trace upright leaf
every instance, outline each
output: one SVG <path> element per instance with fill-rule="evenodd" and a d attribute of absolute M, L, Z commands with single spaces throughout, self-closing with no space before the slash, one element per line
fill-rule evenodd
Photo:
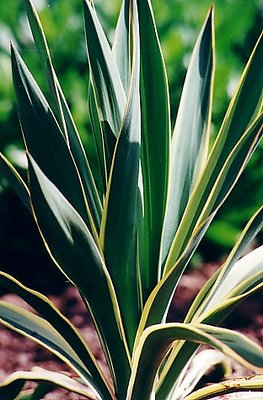
<path fill-rule="evenodd" d="M 101 239 L 107 266 L 115 287 L 120 306 L 130 350 L 132 349 L 136 331 L 139 320 L 140 308 L 137 289 L 138 275 L 136 264 L 136 231 L 138 184 L 140 157 L 141 127 L 140 97 L 139 90 L 140 58 L 139 28 L 138 21 L 137 7 L 136 3 L 132 0 L 134 56 L 132 69 L 131 86 L 128 99 L 127 107 L 115 150 L 106 198 L 102 224 Z M 125 287 L 125 295 L 122 294 Z"/>
<path fill-rule="evenodd" d="M 207 156 L 211 115 L 214 72 L 214 32 L 213 9 L 211 9 L 196 42 L 188 68 L 181 98 L 172 140 L 171 149 L 171 168 L 169 186 L 168 208 L 166 213 L 162 243 L 161 267 L 165 261 L 183 213 L 194 185 L 201 173 L 205 164 Z"/>
<path fill-rule="evenodd" d="M 129 88 L 130 84 L 131 66 L 130 53 L 130 11 L 129 13 L 130 5 L 130 0 L 123 0 L 122 5 L 117 24 L 114 41 L 112 49 L 114 58 L 119 72 L 126 95 L 128 95 Z"/>
<path fill-rule="evenodd" d="M 95 225 L 96 231 L 98 232 L 100 224 L 102 209 L 97 189 L 94 180 L 91 169 L 78 133 L 58 79 L 52 63 L 51 57 L 40 20 L 34 7 L 31 0 L 25 0 L 27 15 L 43 69 L 47 78 L 56 109 L 59 125 L 67 143 L 70 148 L 79 173 L 81 178 L 88 204 L 89 217 L 91 226 Z"/>
<path fill-rule="evenodd" d="M 27 149 L 38 162 L 41 168 L 48 177 L 59 189 L 67 199 L 80 214 L 85 221 L 89 224 L 88 214 L 84 195 L 78 173 L 71 153 L 66 143 L 61 130 L 43 94 L 18 53 L 13 47 L 12 50 L 12 64 L 14 84 L 16 93 L 19 115 L 23 131 L 24 138 Z"/>
<path fill-rule="evenodd" d="M 26 184 L 18 172 L 14 167 L 6 158 L 1 152 L 0 155 L 0 170 L 3 175 L 14 190 L 22 201 L 29 211 L 31 211 L 30 201 L 30 197 L 28 188 Z"/>
<path fill-rule="evenodd" d="M 144 254 L 141 263 L 141 270 L 144 298 L 144 302 L 151 291 L 158 281 L 158 263 L 163 222 L 166 204 L 169 168 L 170 124 L 170 115 L 168 85 L 165 67 L 151 5 L 150 0 L 137 0 L 140 30 L 141 62 L 141 73 L 140 82 L 142 118 L 142 148 L 141 152 L 143 185 L 144 219 L 144 241 L 142 250 Z"/>
<path fill-rule="evenodd" d="M 205 220 L 211 211 L 217 207 L 220 202 L 222 203 L 230 192 L 233 185 L 230 181 L 230 177 L 227 179 L 222 179 L 218 182 L 218 178 L 222 174 L 222 170 L 227 161 L 231 156 L 247 131 L 255 129 L 259 132 L 259 140 L 261 136 L 262 129 L 259 109 L 262 108 L 262 101 L 263 71 L 262 67 L 263 49 L 263 35 L 261 35 L 253 51 L 242 75 L 238 86 L 230 104 L 224 120 L 216 140 L 209 156 L 203 172 L 192 193 L 172 244 L 170 252 L 167 260 L 165 270 L 170 269 L 185 247 L 195 226 Z M 240 152 L 244 158 L 248 157 L 248 152 L 244 145 Z M 210 194 L 216 188 L 217 193 Z M 249 102 L 246 100 L 249 93 Z"/>
<path fill-rule="evenodd" d="M 95 10 L 88 0 L 84 0 L 84 17 L 87 45 L 89 66 L 90 66 L 91 79 L 98 108 L 100 121 L 103 129 L 110 129 L 113 135 L 118 136 L 123 116 L 126 103 L 126 98 L 117 67 L 113 57 L 111 49 L 97 17 Z"/>

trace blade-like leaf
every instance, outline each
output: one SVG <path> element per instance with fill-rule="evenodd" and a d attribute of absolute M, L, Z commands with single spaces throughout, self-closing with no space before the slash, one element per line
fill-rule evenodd
<path fill-rule="evenodd" d="M 89 206 L 91 225 L 94 223 L 98 232 L 102 212 L 102 208 L 92 173 L 84 150 L 75 125 L 60 85 L 54 69 L 44 32 L 39 18 L 31 0 L 25 0 L 25 4 L 29 22 L 35 41 L 42 66 L 46 76 L 47 76 L 50 89 L 55 105 L 61 130 L 64 133 L 65 139 L 70 147 L 72 154 L 80 175 Z"/>
<path fill-rule="evenodd" d="M 136 248 L 136 223 L 139 169 L 140 159 L 141 123 L 139 85 L 140 62 L 139 45 L 139 28 L 136 2 L 133 2 L 133 30 L 134 56 L 130 89 L 127 106 L 122 127 L 119 135 L 114 154 L 102 221 L 101 240 L 106 260 L 107 265 L 115 287 L 130 348 L 132 350 L 134 340 L 139 318 L 139 301 L 137 291 Z M 123 296 L 123 289 L 125 286 L 125 296 Z"/>
<path fill-rule="evenodd" d="M 70 366 L 77 374 L 81 376 L 84 381 L 87 382 L 96 388 L 96 384 L 93 379 L 92 375 L 88 375 L 87 370 L 85 366 L 62 335 L 61 335 L 54 329 L 52 325 L 42 318 L 22 308 L 6 302 L 4 301 L 0 301 L 0 323 L 29 338 L 38 343 L 52 352 Z"/>
<path fill-rule="evenodd" d="M 30 197 L 28 188 L 26 184 L 20 175 L 11 163 L 6 159 L 2 153 L 0 153 L 0 171 L 11 186 L 17 194 L 29 211 L 31 212 Z"/>
<path fill-rule="evenodd" d="M 233 185 L 240 173 L 241 167 L 240 162 L 242 156 L 245 160 L 249 155 L 249 149 L 243 143 L 237 158 L 237 165 L 232 159 L 232 163 L 231 175 L 225 179 L 222 171 L 225 167 L 227 160 L 231 160 L 231 154 L 234 155 L 235 150 L 245 137 L 245 132 L 257 135 L 258 132 L 262 131 L 262 116 L 252 120 L 258 110 L 262 104 L 261 94 L 263 82 L 263 71 L 261 66 L 261 62 L 263 55 L 263 35 L 261 35 L 241 77 L 236 93 L 232 99 L 216 141 L 211 151 L 207 162 L 203 172 L 192 193 L 173 242 L 166 264 L 166 270 L 171 268 L 182 252 L 188 241 L 192 231 L 197 224 L 206 219 L 210 212 L 223 202 L 230 192 Z M 250 101 L 248 106 L 247 97 L 249 92 Z"/>
<path fill-rule="evenodd" d="M 111 399 L 110 391 L 101 371 L 93 355 L 87 345 L 72 324 L 67 320 L 47 297 L 33 290 L 26 287 L 11 276 L 3 272 L 0 272 L 0 285 L 19 296 L 38 312 L 46 321 L 50 323 L 55 330 L 63 337 L 75 352 L 76 354 L 86 367 L 87 371 L 87 376 L 91 375 L 103 398 L 107 398 Z"/>
<path fill-rule="evenodd" d="M 119 391 L 124 390 L 130 372 L 129 359 L 126 349 L 126 341 L 123 331 L 121 319 L 114 289 L 111 280 L 100 253 L 88 229 L 79 215 L 53 184 L 45 176 L 33 159 L 29 155 L 29 168 L 30 184 L 34 214 L 45 244 L 51 256 L 62 271 L 77 287 L 87 301 L 104 347 L 110 368 L 114 368 L 113 379 L 117 379 Z"/>
<path fill-rule="evenodd" d="M 188 69 L 181 98 L 171 145 L 171 169 L 169 187 L 169 198 L 165 221 L 162 243 L 162 250 L 161 265 L 163 266 L 191 192 L 204 167 L 207 157 L 211 115 L 214 72 L 214 24 L 213 11 L 212 7 L 197 40 Z"/>
<path fill-rule="evenodd" d="M 148 0 L 137 0 L 139 16 L 141 54 L 141 82 L 140 86 L 141 96 L 142 122 L 142 148 L 141 152 L 143 183 L 144 221 L 144 240 L 142 249 L 144 256 L 141 262 L 141 272 L 144 298 L 144 302 L 158 281 L 158 264 L 164 215 L 166 206 L 169 169 L 170 135 L 171 137 L 169 98 L 167 78 L 166 71 L 150 1 Z"/>
<path fill-rule="evenodd" d="M 171 345 L 175 340 L 185 340 L 198 343 L 206 344 L 215 348 L 246 366 L 259 371 L 263 371 L 263 352 L 260 346 L 257 345 L 240 334 L 223 328 L 218 328 L 207 325 L 197 325 L 187 324 L 171 323 L 169 324 L 163 324 L 150 327 L 145 330 L 142 336 L 133 358 L 133 368 L 128 390 L 127 400 L 150 399 L 152 390 L 158 369 L 164 357 Z"/>
<path fill-rule="evenodd" d="M 96 102 L 99 108 L 99 115 L 103 130 L 109 128 L 113 134 L 117 137 L 119 132 L 126 103 L 126 98 L 117 67 L 113 57 L 112 52 L 98 19 L 94 8 L 88 0 L 84 0 L 84 18 L 86 34 L 88 55 L 88 59 L 90 67 L 91 79 L 91 84 L 93 85 Z"/>
<path fill-rule="evenodd" d="M 123 0 L 122 5 L 117 24 L 116 29 L 115 36 L 112 49 L 113 54 L 120 76 L 126 95 L 128 95 L 130 84 L 131 69 L 130 50 L 130 15 L 129 11 L 130 7 L 130 0 Z"/>
<path fill-rule="evenodd" d="M 44 382 L 63 388 L 69 391 L 69 392 L 76 393 L 82 396 L 86 397 L 91 400 L 95 400 L 98 398 L 94 396 L 94 392 L 84 385 L 67 375 L 60 373 L 48 371 L 42 368 L 35 368 L 31 371 L 22 371 L 16 372 L 10 375 L 5 381 L 0 383 L 0 393 L 1 399 L 8 400 L 20 399 L 23 400 L 31 399 L 30 395 L 25 394 L 17 397 L 20 393 L 24 386 L 27 381 Z"/>
<path fill-rule="evenodd" d="M 33 157 L 37 159 L 41 168 L 51 181 L 54 183 L 87 223 L 89 222 L 84 195 L 76 167 L 70 151 L 65 141 L 60 129 L 46 100 L 26 66 L 16 50 L 12 48 L 12 63 L 14 84 L 17 97 L 18 109 L 23 131 L 26 146 Z"/>
<path fill-rule="evenodd" d="M 256 211 L 247 224 L 235 245 L 224 264 L 220 269 L 217 274 L 216 281 L 215 280 L 215 276 L 212 277 L 213 285 L 210 279 L 206 284 L 201 290 L 198 294 L 190 308 L 185 320 L 185 322 L 191 322 L 194 314 L 196 319 L 203 311 L 203 310 L 208 308 L 207 304 L 213 293 L 217 293 L 217 291 L 220 287 L 224 288 L 224 279 L 230 280 L 228 278 L 228 273 L 236 262 L 247 246 L 254 238 L 263 226 L 263 206 Z M 239 283 L 237 282 L 242 282 L 242 280 L 239 273 L 237 273 L 233 282 L 233 288 Z M 249 265 L 249 274 L 251 278 L 256 272 L 252 265 Z M 218 304 L 221 303 L 219 299 Z"/>

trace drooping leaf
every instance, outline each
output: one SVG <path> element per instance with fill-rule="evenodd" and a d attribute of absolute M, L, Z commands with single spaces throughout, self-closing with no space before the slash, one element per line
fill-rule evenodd
<path fill-rule="evenodd" d="M 0 272 L 0 286 L 5 287 L 8 291 L 16 294 L 29 304 L 36 311 L 63 337 L 86 367 L 86 376 L 92 376 L 94 382 L 96 382 L 96 386 L 102 397 L 111 398 L 109 393 L 110 391 L 101 371 L 94 357 L 89 348 L 74 326 L 70 322 L 67 318 L 65 318 L 49 299 L 45 296 L 33 290 L 26 287 L 14 278 L 4 272 Z"/>
<path fill-rule="evenodd" d="M 52 326 L 52 325 L 42 318 L 18 306 L 8 303 L 4 301 L 0 301 L 0 323 L 33 340 L 49 350 L 70 366 L 85 382 L 95 387 L 96 387 L 92 375 L 87 373 L 87 369 L 63 336 L 58 333 Z"/>
<path fill-rule="evenodd" d="M 244 365 L 259 371 L 263 371 L 263 350 L 256 344 L 239 333 L 225 329 L 202 324 L 190 324 L 168 323 L 153 326 L 146 329 L 143 334 L 133 357 L 133 368 L 128 390 L 127 400 L 133 400 L 143 398 L 150 399 L 157 372 L 163 359 L 173 342 L 177 340 L 184 340 L 192 342 L 206 344 L 219 350 Z"/>
<path fill-rule="evenodd" d="M 226 381 L 203 388 L 187 396 L 185 400 L 203 400 L 210 399 L 219 400 L 223 395 L 225 400 L 229 400 L 233 399 L 232 393 L 236 393 L 238 400 L 261 400 L 263 395 L 263 375 L 259 375 L 257 376 L 240 378 Z"/>
<path fill-rule="evenodd" d="M 93 392 L 87 387 L 76 380 L 65 374 L 54 372 L 48 371 L 42 368 L 35 368 L 31 371 L 19 371 L 12 374 L 3 382 L 0 383 L 0 395 L 2 399 L 9 400 L 19 399 L 24 400 L 31 400 L 31 394 L 26 394 L 17 397 L 20 393 L 24 386 L 27 381 L 44 382 L 63 388 L 69 391 L 69 392 L 76 393 L 82 396 L 86 397 L 91 400 L 96 400 L 97 397 L 95 397 Z"/>

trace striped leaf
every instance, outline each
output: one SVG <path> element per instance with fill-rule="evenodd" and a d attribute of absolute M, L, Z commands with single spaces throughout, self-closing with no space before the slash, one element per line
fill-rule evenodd
<path fill-rule="evenodd" d="M 110 368 L 114 368 L 113 379 L 117 379 L 119 391 L 124 390 L 129 374 L 129 358 L 125 346 L 126 340 L 123 332 L 119 309 L 111 279 L 105 266 L 104 261 L 87 227 L 79 215 L 61 193 L 43 173 L 33 159 L 29 155 L 29 165 L 30 187 L 35 218 L 47 249 L 59 268 L 76 286 L 87 302 L 103 345 Z"/>
<path fill-rule="evenodd" d="M 92 173 L 76 127 L 71 114 L 53 66 L 48 46 L 40 20 L 34 7 L 31 0 L 25 0 L 25 5 L 29 22 L 38 52 L 42 67 L 46 76 L 56 109 L 57 120 L 61 130 L 70 149 L 80 175 L 87 200 L 89 208 L 89 216 L 91 227 L 94 223 L 96 230 L 98 233 L 102 212 L 102 207 Z"/>
<path fill-rule="evenodd" d="M 171 167 L 169 187 L 169 198 L 162 241 L 162 250 L 161 265 L 163 266 L 189 198 L 195 184 L 202 172 L 207 159 L 212 102 L 214 71 L 214 23 L 213 10 L 212 7 L 203 26 L 195 45 L 187 72 L 173 134 L 171 148 Z"/>
<path fill-rule="evenodd" d="M 140 100 L 139 89 L 140 55 L 139 31 L 137 9 L 136 3 L 132 2 L 133 22 L 133 29 L 134 55 L 132 71 L 131 84 L 126 111 L 123 122 L 114 153 L 103 215 L 101 233 L 101 240 L 107 266 L 115 288 L 120 306 L 130 350 L 131 352 L 139 319 L 139 302 L 137 290 L 138 274 L 136 268 L 136 234 L 138 182 L 140 159 L 141 125 Z M 125 296 L 123 296 L 123 289 L 125 286 Z"/>

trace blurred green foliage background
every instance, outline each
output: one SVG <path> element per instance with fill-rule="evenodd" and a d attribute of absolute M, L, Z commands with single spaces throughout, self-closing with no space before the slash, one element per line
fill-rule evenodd
<path fill-rule="evenodd" d="M 94 158 L 94 145 L 92 141 L 87 105 L 88 76 L 82 15 L 82 0 L 34 0 L 43 24 L 58 75 L 90 158 Z M 262 21 L 263 4 L 261 0 L 214 0 L 216 37 L 216 72 L 213 111 L 212 137 L 215 136 L 241 72 L 262 29 Z M 0 148 L 19 168 L 23 168 L 24 158 L 20 150 L 23 148 L 17 115 L 12 81 L 10 61 L 10 40 L 16 44 L 44 92 L 50 98 L 41 73 L 38 57 L 29 30 L 22 0 L 13 0 L 8 2 L 0 1 Z M 170 87 L 172 117 L 174 121 L 189 58 L 199 31 L 211 4 L 211 0 L 152 0 L 154 11 L 166 63 Z M 0 178 L 0 264 L 9 270 L 18 266 L 24 275 L 25 270 L 32 271 L 32 265 L 45 275 L 47 270 L 53 270 L 29 215 L 7 186 L 4 180 Z M 202 251 L 201 256 L 204 260 L 216 259 L 226 253 L 234 242 L 239 232 L 253 211 L 263 202 L 263 147 L 262 143 L 251 160 L 237 187 L 211 227 L 201 247 Z M 114 30 L 120 6 L 121 0 L 95 0 L 97 11 L 110 40 L 114 38 Z"/>

